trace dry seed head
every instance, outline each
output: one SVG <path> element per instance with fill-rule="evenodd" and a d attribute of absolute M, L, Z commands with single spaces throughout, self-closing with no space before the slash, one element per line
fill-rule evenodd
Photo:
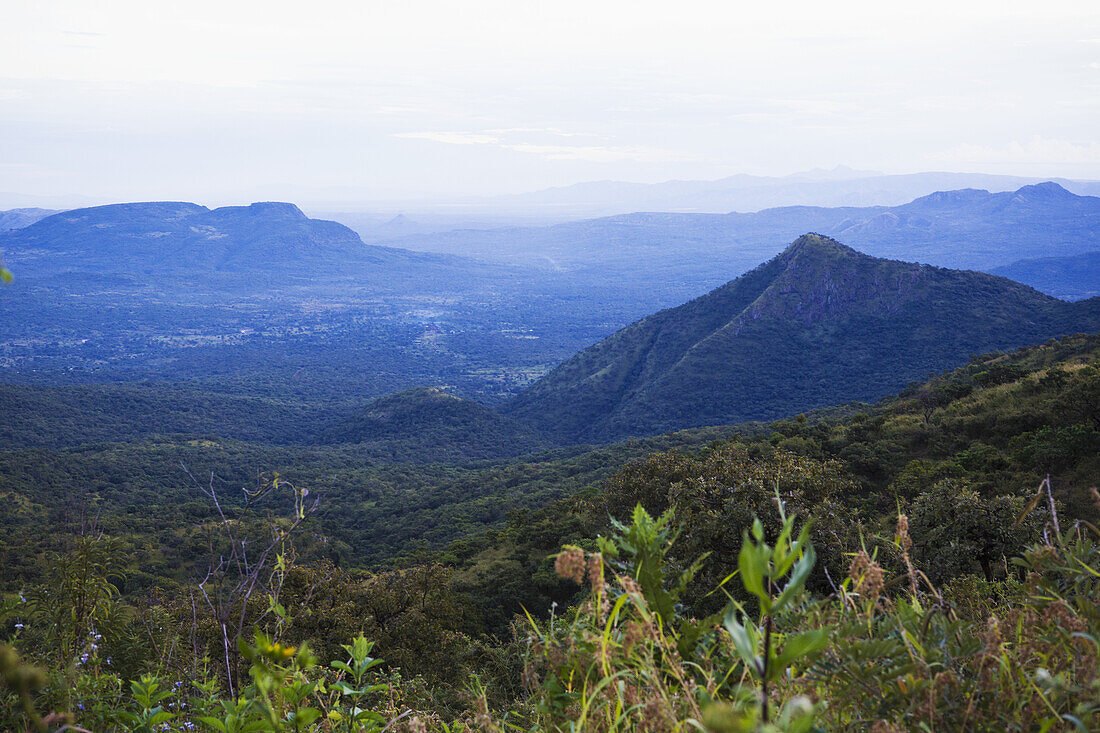
<path fill-rule="evenodd" d="M 538 687 L 541 680 L 538 672 L 531 664 L 525 664 L 521 673 L 521 681 L 525 689 L 533 693 Z"/>
<path fill-rule="evenodd" d="M 897 521 L 897 528 L 896 532 L 899 543 L 904 552 L 907 553 L 911 550 L 912 545 L 912 541 L 909 534 L 909 526 L 907 514 L 899 514 Z"/>
<path fill-rule="evenodd" d="M 625 685 L 623 693 L 624 699 L 628 707 L 633 707 L 640 704 L 644 696 L 639 691 L 637 687 L 632 684 Z"/>
<path fill-rule="evenodd" d="M 555 559 L 555 571 L 561 578 L 571 579 L 580 586 L 584 581 L 586 565 L 585 554 L 579 547 L 567 547 Z"/>
<path fill-rule="evenodd" d="M 667 712 L 660 697 L 651 695 L 645 703 L 641 712 L 642 721 L 641 730 L 663 733 L 672 729 L 671 723 Z"/>
<path fill-rule="evenodd" d="M 604 568 L 602 555 L 599 553 L 591 553 L 587 559 L 587 571 L 593 594 L 603 593 L 604 588 Z"/>
<path fill-rule="evenodd" d="M 627 654 L 634 646 L 645 638 L 645 631 L 641 624 L 635 621 L 631 621 L 626 624 L 622 637 L 622 646 Z"/>
<path fill-rule="evenodd" d="M 865 551 L 859 551 L 853 558 L 850 564 L 848 574 L 853 583 L 858 585 L 861 579 L 866 572 L 870 564 L 870 559 Z"/>
<path fill-rule="evenodd" d="M 904 733 L 904 729 L 897 724 L 883 720 L 879 720 L 874 723 L 871 729 L 871 733 Z"/>
<path fill-rule="evenodd" d="M 619 583 L 624 591 L 628 594 L 641 597 L 642 593 L 640 586 L 634 578 L 628 575 L 618 577 Z"/>
<path fill-rule="evenodd" d="M 476 714 L 474 720 L 475 724 L 480 728 L 487 731 L 494 729 L 492 718 L 489 712 L 487 699 L 484 694 L 480 694 L 474 700 L 475 704 Z"/>
<path fill-rule="evenodd" d="M 854 583 L 855 591 L 868 600 L 876 602 L 884 587 L 884 573 L 881 567 L 869 557 L 866 551 L 861 550 L 852 560 L 849 570 L 849 576 Z"/>
<path fill-rule="evenodd" d="M 553 644 L 547 649 L 546 656 L 547 662 L 551 669 L 556 669 L 565 663 L 566 659 L 566 651 L 560 644 Z"/>
<path fill-rule="evenodd" d="M 1003 641 L 999 620 L 996 615 L 991 615 L 987 622 L 987 628 L 984 641 L 987 648 L 991 649 L 995 647 L 999 649 Z"/>

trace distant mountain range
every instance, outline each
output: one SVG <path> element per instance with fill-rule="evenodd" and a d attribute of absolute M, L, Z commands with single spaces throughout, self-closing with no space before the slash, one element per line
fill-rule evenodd
<path fill-rule="evenodd" d="M 447 253 L 506 263 L 538 264 L 550 270 L 577 273 L 595 270 L 608 280 L 644 280 L 649 283 L 676 282 L 691 284 L 700 292 L 721 283 L 718 273 L 739 273 L 777 253 L 776 242 L 791 241 L 805 231 L 815 231 L 841 239 L 872 255 L 958 268 L 988 270 L 1027 258 L 1073 255 L 1100 250 L 1100 197 L 1075 195 L 1056 183 L 1046 182 L 999 193 L 970 189 L 936 192 L 899 206 L 853 208 L 789 207 L 769 209 L 751 214 L 638 213 L 541 227 L 457 231 L 393 239 L 387 243 L 415 250 Z M 1070 297 L 1085 297 L 1089 288 L 1059 292 Z"/>
<path fill-rule="evenodd" d="M 577 216 L 602 216 L 643 211 L 714 213 L 753 212 L 768 208 L 794 206 L 845 207 L 893 206 L 936 191 L 971 188 L 1001 192 L 1051 180 L 1080 195 L 1100 195 L 1100 182 L 985 174 L 940 172 L 888 175 L 871 171 L 857 171 L 842 166 L 830 171 L 819 170 L 782 177 L 766 177 L 740 174 L 713 181 L 672 181 L 650 184 L 609 181 L 588 182 L 527 193 L 463 202 L 465 210 L 487 209 L 503 213 L 516 211 L 545 215 L 555 212 Z"/>
<path fill-rule="evenodd" d="M 462 287 L 473 277 L 483 283 L 518 275 L 548 285 L 555 292 L 596 287 L 614 288 L 620 302 L 650 303 L 630 317 L 700 294 L 777 253 L 776 245 L 811 230 L 838 238 L 871 255 L 948 267 L 993 271 L 1021 260 L 1074 256 L 1100 250 L 1100 197 L 1076 195 L 1052 181 L 998 193 L 969 189 L 935 192 L 899 206 L 846 207 L 834 208 L 798 206 L 768 209 L 750 214 L 637 213 L 551 225 L 417 232 L 419 224 L 401 216 L 378 224 L 369 245 L 345 225 L 307 217 L 293 204 L 267 203 L 211 210 L 194 204 L 165 202 L 124 204 L 63 211 L 17 231 L 0 232 L 0 253 L 25 276 L 80 271 L 127 276 L 203 274 L 209 284 L 257 274 L 273 277 L 374 281 L 387 292 Z M 1051 276 L 1033 282 L 1046 293 L 1073 300 L 1091 296 L 1100 286 L 1080 271 L 1055 280 Z M 436 217 L 427 229 L 461 220 Z M 819 184 L 813 173 L 798 179 Z"/>
<path fill-rule="evenodd" d="M 606 441 L 693 427 L 773 418 L 846 401 L 877 399 L 924 375 L 963 363 L 971 354 L 1037 343 L 1057 335 L 1100 330 L 1100 298 L 1068 304 L 1001 277 L 874 258 L 816 233 L 799 238 L 778 256 L 737 279 L 693 301 L 639 320 L 560 365 L 505 406 L 504 413 L 534 425 L 547 435 L 564 442 Z"/>

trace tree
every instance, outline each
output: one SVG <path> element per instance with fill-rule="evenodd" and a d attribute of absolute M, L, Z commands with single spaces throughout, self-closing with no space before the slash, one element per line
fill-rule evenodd
<path fill-rule="evenodd" d="M 964 482 L 948 479 L 939 482 L 916 499 L 909 514 L 911 534 L 914 539 L 914 554 L 918 565 L 936 582 L 974 571 L 976 565 L 988 582 L 993 580 L 995 563 L 1005 557 L 1019 555 L 1037 532 L 1037 519 L 1030 515 L 1021 522 L 1017 522 L 1024 510 L 1024 500 L 1011 496 L 982 497 Z"/>

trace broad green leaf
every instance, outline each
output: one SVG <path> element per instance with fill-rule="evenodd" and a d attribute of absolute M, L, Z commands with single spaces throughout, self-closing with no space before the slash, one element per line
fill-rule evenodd
<path fill-rule="evenodd" d="M 199 717 L 199 721 L 203 724 L 221 733 L 228 733 L 227 723 L 220 719 L 209 716 Z"/>
<path fill-rule="evenodd" d="M 764 567 L 765 561 L 757 547 L 750 542 L 746 533 L 739 555 L 738 563 L 743 585 L 751 593 L 763 601 L 767 598 L 763 583 L 765 569 Z"/>
<path fill-rule="evenodd" d="M 801 590 L 815 563 L 816 555 L 812 545 L 806 547 L 801 559 L 796 563 L 786 586 L 773 605 L 776 610 L 784 608 Z"/>
<path fill-rule="evenodd" d="M 750 628 L 740 623 L 736 618 L 734 610 L 730 609 L 723 621 L 723 625 L 729 634 L 735 649 L 753 675 L 760 678 L 764 662 L 756 654 L 757 643 L 756 634 L 750 632 Z M 752 627 L 754 633 L 756 627 Z"/>
<path fill-rule="evenodd" d="M 816 629 L 788 637 L 780 653 L 775 659 L 776 663 L 774 669 L 776 675 L 781 674 L 796 661 L 815 653 L 824 648 L 828 642 L 828 632 L 823 629 Z"/>

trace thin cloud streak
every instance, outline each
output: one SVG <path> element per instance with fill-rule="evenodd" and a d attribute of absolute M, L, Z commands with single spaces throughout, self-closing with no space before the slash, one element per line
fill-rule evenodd
<path fill-rule="evenodd" d="M 557 130 L 541 128 L 509 128 L 497 130 L 487 130 L 483 132 L 413 132 L 393 133 L 392 137 L 427 141 L 452 145 L 486 145 L 509 151 L 534 155 L 553 161 L 580 161 L 600 163 L 627 161 L 647 163 L 685 162 L 699 160 L 698 156 L 688 152 L 641 146 L 557 145 L 508 141 L 491 132 L 506 134 L 537 132 L 566 137 L 589 136 L 589 133 L 563 133 Z"/>

